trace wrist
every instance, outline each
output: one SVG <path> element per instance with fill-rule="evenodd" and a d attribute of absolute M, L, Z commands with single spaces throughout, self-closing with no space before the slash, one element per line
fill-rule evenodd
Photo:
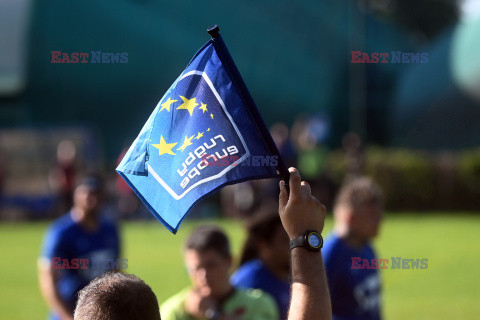
<path fill-rule="evenodd" d="M 319 232 L 315 230 L 307 230 L 302 234 L 290 240 L 290 249 L 292 250 L 296 248 L 301 248 L 308 251 L 317 252 L 323 247 L 323 238 Z"/>

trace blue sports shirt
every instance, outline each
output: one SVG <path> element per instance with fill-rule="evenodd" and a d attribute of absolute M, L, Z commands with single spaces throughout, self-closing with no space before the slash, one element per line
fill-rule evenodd
<path fill-rule="evenodd" d="M 52 223 L 47 232 L 44 238 L 41 255 L 41 259 L 46 260 L 52 264 L 52 268 L 58 269 L 59 278 L 56 284 L 59 295 L 64 302 L 71 310 L 73 315 L 78 292 L 96 277 L 109 270 L 109 266 L 102 263 L 114 261 L 119 258 L 119 239 L 116 226 L 113 222 L 101 216 L 99 228 L 93 232 L 86 231 L 78 224 L 73 221 L 69 212 Z M 88 259 L 88 264 L 78 264 L 79 259 Z M 57 319 L 54 315 L 50 315 L 50 319 Z"/>
<path fill-rule="evenodd" d="M 352 268 L 352 257 L 358 261 L 358 258 L 371 260 L 376 258 L 373 248 L 368 244 L 357 250 L 347 245 L 347 244 L 333 232 L 326 240 L 322 252 L 329 286 L 332 305 L 333 320 L 380 320 L 380 280 L 378 268 L 366 269 L 368 268 Z"/>

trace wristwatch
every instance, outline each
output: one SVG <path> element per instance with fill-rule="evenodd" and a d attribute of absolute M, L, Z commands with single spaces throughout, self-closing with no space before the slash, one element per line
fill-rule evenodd
<path fill-rule="evenodd" d="M 310 231 L 306 231 L 304 235 L 297 237 L 290 241 L 290 248 L 291 250 L 297 247 L 305 247 L 307 250 L 312 251 L 320 251 L 320 250 L 323 246 L 323 239 L 320 233 L 316 232 L 318 231 L 308 230 Z"/>

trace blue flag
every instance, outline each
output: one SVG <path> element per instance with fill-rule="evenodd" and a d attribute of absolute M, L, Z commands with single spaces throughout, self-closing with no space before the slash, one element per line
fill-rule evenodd
<path fill-rule="evenodd" d="M 141 199 L 155 217 L 171 231 L 176 233 L 182 221 L 194 204 L 226 185 L 254 179 L 288 177 L 288 172 L 259 113 L 218 31 L 218 26 L 208 29 L 213 38 L 199 50 L 183 72 L 164 95 L 118 166 L 117 171 Z"/>

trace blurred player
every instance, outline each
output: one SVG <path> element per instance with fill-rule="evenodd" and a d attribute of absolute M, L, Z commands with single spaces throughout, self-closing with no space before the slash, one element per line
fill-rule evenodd
<path fill-rule="evenodd" d="M 232 258 L 227 237 L 218 227 L 206 225 L 196 228 L 188 239 L 185 246 L 185 263 L 191 279 L 192 287 L 183 290 L 162 304 L 160 309 L 163 320 L 174 320 L 207 319 L 230 320 L 250 319 L 261 320 L 271 320 L 278 319 L 278 311 L 272 298 L 259 290 L 252 289 L 248 290 L 236 289 L 229 283 L 229 273 L 232 263 Z"/>
<path fill-rule="evenodd" d="M 377 320 L 381 318 L 380 303 L 380 280 L 378 271 L 379 263 L 369 242 L 377 235 L 382 217 L 383 209 L 382 194 L 378 186 L 370 178 L 358 178 L 345 185 L 340 191 L 334 207 L 334 216 L 335 222 L 334 231 L 325 242 L 323 253 L 332 303 L 333 319 L 342 319 Z"/>
<path fill-rule="evenodd" d="M 101 180 L 95 176 L 89 176 L 82 180 L 80 184 L 74 190 L 72 209 L 53 223 L 50 227 L 44 239 L 41 255 L 38 263 L 40 288 L 50 310 L 50 319 L 73 319 L 73 313 L 76 303 L 77 293 L 93 279 L 115 266 L 119 256 L 119 240 L 116 225 L 100 215 L 99 211 L 102 195 Z"/>
<path fill-rule="evenodd" d="M 270 211 L 265 211 L 253 216 L 247 225 L 248 237 L 245 243 L 242 254 L 239 269 L 231 276 L 231 283 L 238 288 L 251 288 L 260 289 L 268 293 L 273 296 L 277 304 L 282 319 L 286 319 L 290 300 L 290 283 L 289 279 L 290 269 L 290 259 L 289 238 L 282 225 L 278 212 Z"/>

